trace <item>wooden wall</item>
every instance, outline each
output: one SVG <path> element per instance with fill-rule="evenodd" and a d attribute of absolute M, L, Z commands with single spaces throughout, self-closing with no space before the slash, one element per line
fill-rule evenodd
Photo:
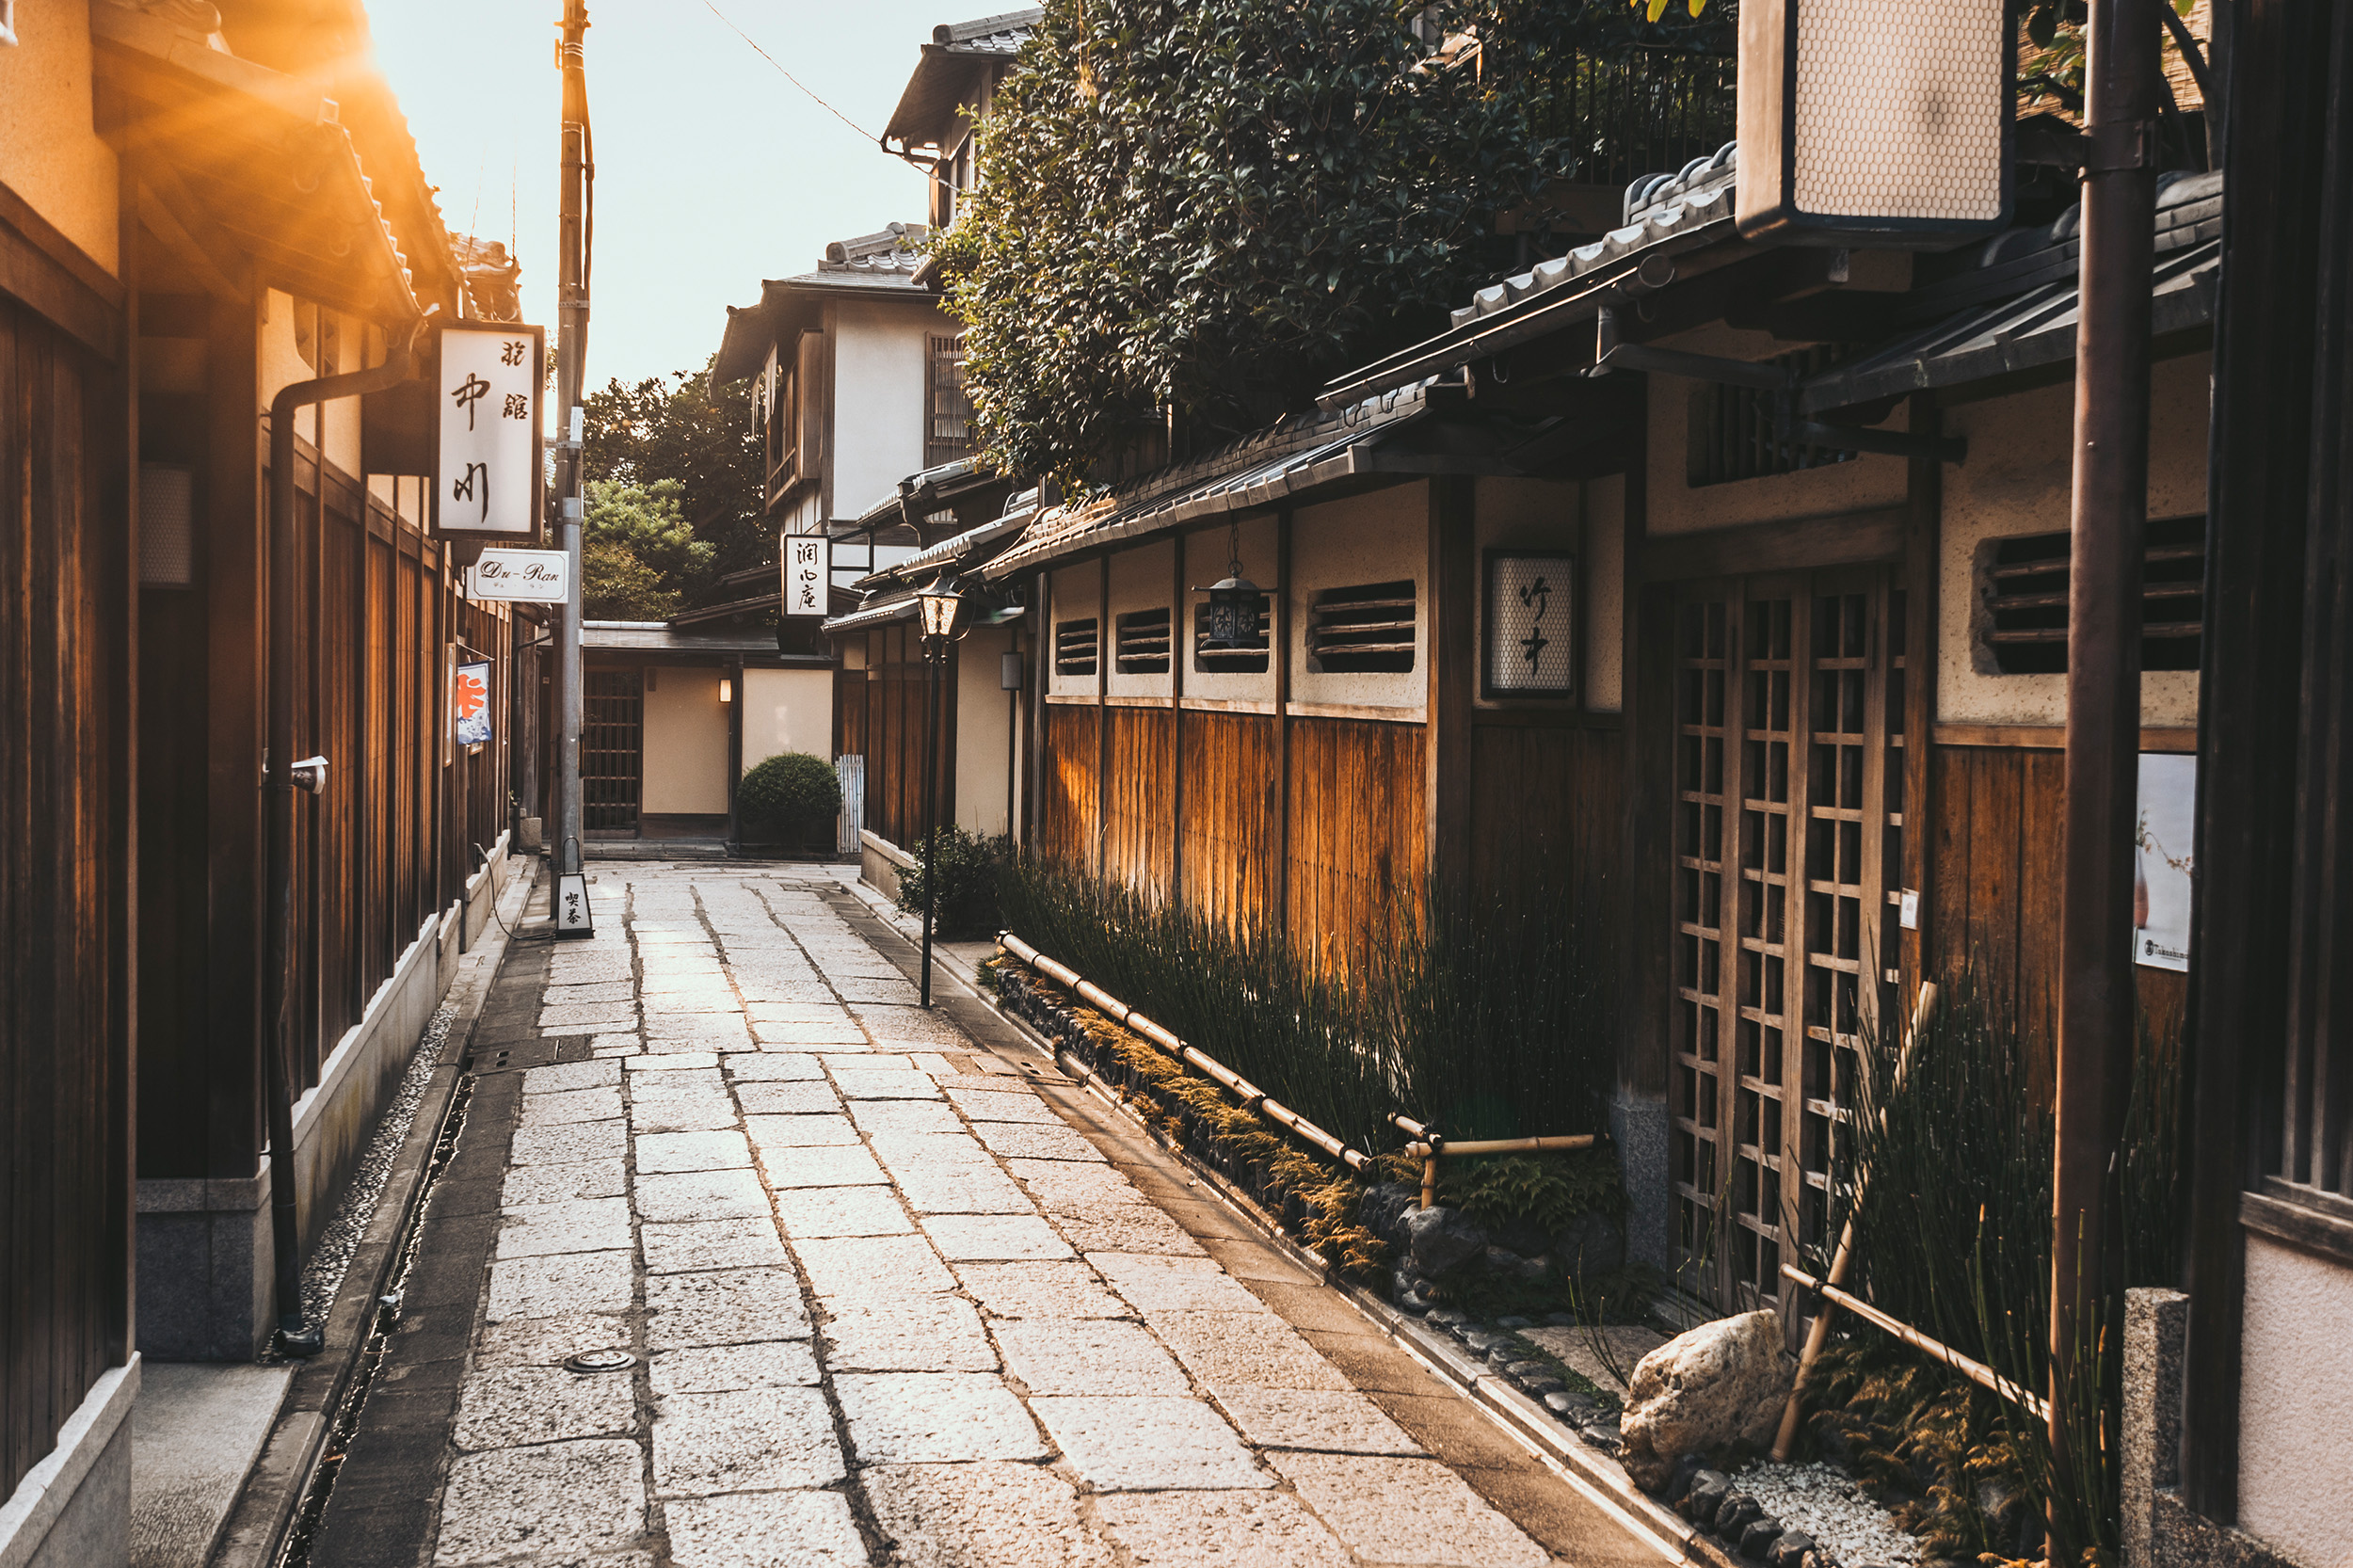
<path fill-rule="evenodd" d="M 1041 854 L 1078 869 L 1092 871 L 1096 863 L 1100 756 L 1096 709 L 1091 706 L 1049 704 L 1045 707 L 1041 776 Z"/>
<path fill-rule="evenodd" d="M 1604 910 L 1619 891 L 1625 832 L 1623 812 L 1623 731 L 1615 723 L 1569 726 L 1492 722 L 1473 725 L 1470 854 L 1473 898 L 1490 907 L 1554 896 L 1558 878 L 1571 878 L 1576 908 Z"/>
<path fill-rule="evenodd" d="M 1103 710 L 1107 734 L 1103 785 L 1103 875 L 1164 899 L 1171 886 L 1176 829 L 1176 804 L 1172 737 L 1173 712 L 1165 708 L 1113 707 Z"/>
<path fill-rule="evenodd" d="M 1278 813 L 1277 721 L 1271 715 L 1195 711 L 1184 713 L 1182 728 L 1181 895 L 1187 903 L 1211 920 L 1235 928 L 1266 923 L 1273 911 Z"/>
<path fill-rule="evenodd" d="M 1285 903 L 1287 929 L 1294 943 L 1323 947 L 1343 968 L 1354 968 L 1370 945 L 1386 940 L 1398 928 L 1416 929 L 1423 913 L 1428 867 L 1425 734 L 1421 725 L 1332 719 L 1291 720 Z"/>
<path fill-rule="evenodd" d="M 1948 979 L 1971 972 L 1990 996 L 2016 1005 L 2021 1028 L 2049 1062 L 2057 1025 L 2061 850 L 2064 795 L 2064 753 L 2057 749 L 2007 746 L 1935 745 L 1930 754 L 1933 804 L 1929 930 L 1933 968 Z M 2154 1030 L 2177 1030 L 2186 998 L 2187 975 L 2138 966 L 2135 971 L 2143 1013 Z"/>
<path fill-rule="evenodd" d="M 0 994 L 0 1497 L 55 1446 L 59 1430 L 108 1366 L 122 1360 L 128 1333 L 125 1261 L 127 1211 L 125 1000 L 113 987 L 128 854 L 110 808 L 125 763 L 110 736 L 110 716 L 120 712 L 124 536 L 119 408 L 106 402 L 111 374 L 31 313 L 0 297 L 0 936 L 10 979 Z"/>
<path fill-rule="evenodd" d="M 925 672 L 919 641 L 909 627 L 901 623 L 867 632 L 868 671 L 858 729 L 866 771 L 865 828 L 905 849 L 921 837 L 925 728 Z M 945 811 L 952 800 L 952 778 L 942 776 L 942 805 Z"/>

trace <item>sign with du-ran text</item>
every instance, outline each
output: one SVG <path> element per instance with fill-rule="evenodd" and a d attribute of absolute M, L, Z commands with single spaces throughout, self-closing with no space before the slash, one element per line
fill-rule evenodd
<path fill-rule="evenodd" d="M 472 570 L 471 597 L 478 600 L 560 603 L 568 599 L 568 556 L 563 550 L 484 549 Z"/>
<path fill-rule="evenodd" d="M 442 536 L 519 539 L 534 535 L 538 525 L 542 493 L 539 402 L 544 374 L 544 342 L 541 328 L 513 324 L 470 321 L 450 323 L 440 330 L 437 387 L 437 472 L 434 483 L 434 532 Z"/>

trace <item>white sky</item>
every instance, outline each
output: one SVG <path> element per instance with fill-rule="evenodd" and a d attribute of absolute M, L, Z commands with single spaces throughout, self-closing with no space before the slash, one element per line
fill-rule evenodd
<path fill-rule="evenodd" d="M 761 279 L 814 270 L 825 243 L 923 218 L 922 177 L 873 145 L 934 25 L 1010 8 L 999 0 L 715 0 L 726 16 L 869 135 L 862 138 L 795 88 L 698 0 L 588 0 L 587 78 L 598 165 L 596 251 L 586 376 L 589 387 L 700 366 L 720 342 L 727 305 L 753 303 Z M 527 320 L 553 328 L 553 254 L 560 81 L 552 58 L 562 0 L 381 0 L 372 9 L 377 61 L 399 96 L 450 228 L 518 244 Z"/>

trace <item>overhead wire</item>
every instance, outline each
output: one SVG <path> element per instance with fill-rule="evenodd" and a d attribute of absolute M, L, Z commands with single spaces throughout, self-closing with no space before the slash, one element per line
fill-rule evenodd
<path fill-rule="evenodd" d="M 797 78 L 742 28 L 718 9 L 712 0 L 703 0 L 706 7 L 713 15 L 740 37 L 756 52 L 799 90 L 864 139 L 871 142 L 878 139 L 863 130 L 860 126 Z"/>

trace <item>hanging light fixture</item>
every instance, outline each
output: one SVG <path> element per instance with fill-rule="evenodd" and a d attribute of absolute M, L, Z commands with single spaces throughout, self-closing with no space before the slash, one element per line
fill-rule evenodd
<path fill-rule="evenodd" d="M 1203 634 L 1198 648 L 1203 651 L 1257 650 L 1264 646 L 1258 630 L 1265 604 L 1265 593 L 1244 575 L 1239 553 L 1239 521 L 1235 521 L 1229 535 L 1229 572 L 1225 578 L 1203 590 L 1209 597 Z"/>
<path fill-rule="evenodd" d="M 972 605 L 971 596 L 966 594 L 953 577 L 944 573 L 931 584 L 916 593 L 921 635 L 927 645 L 941 649 L 962 633 L 968 624 Z"/>

